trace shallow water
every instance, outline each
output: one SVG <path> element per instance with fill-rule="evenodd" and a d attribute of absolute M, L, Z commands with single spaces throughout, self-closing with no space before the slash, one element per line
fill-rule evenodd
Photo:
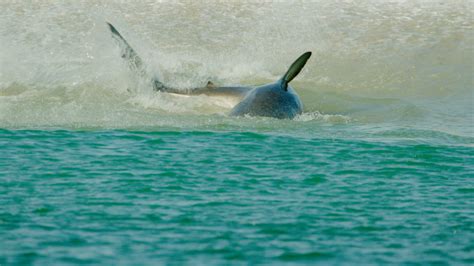
<path fill-rule="evenodd" d="M 5 1 L 0 4 L 0 210 L 0 264 L 154 264 L 158 263 L 219 264 L 389 264 L 472 264 L 474 251 L 473 110 L 473 2 L 376 1 L 254 4 L 250 3 L 175 3 L 87 1 L 72 3 L 29 3 Z M 235 103 L 230 98 L 186 97 L 151 92 L 150 84 L 134 75 L 123 63 L 103 21 L 111 21 L 145 60 L 149 72 L 166 82 L 182 88 L 200 86 L 211 80 L 217 84 L 260 84 L 276 80 L 299 54 L 310 49 L 314 54 L 301 74 L 292 83 L 305 104 L 305 112 L 294 120 L 226 116 Z"/>

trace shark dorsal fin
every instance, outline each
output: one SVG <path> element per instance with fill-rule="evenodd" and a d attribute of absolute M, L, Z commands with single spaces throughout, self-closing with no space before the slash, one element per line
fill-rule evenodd
<path fill-rule="evenodd" d="M 281 79 L 281 83 L 282 87 L 283 90 L 287 91 L 287 89 L 288 83 L 292 81 L 300 72 L 306 63 L 309 58 L 310 58 L 312 53 L 308 51 L 303 54 L 297 59 L 296 59 L 285 74 Z"/>

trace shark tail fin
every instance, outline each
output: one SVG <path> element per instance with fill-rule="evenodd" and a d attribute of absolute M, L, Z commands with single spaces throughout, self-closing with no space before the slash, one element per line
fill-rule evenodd
<path fill-rule="evenodd" d="M 312 53 L 309 51 L 303 54 L 297 59 L 296 59 L 285 74 L 281 79 L 281 85 L 283 90 L 287 91 L 288 83 L 292 81 L 300 72 L 305 65 L 307 61 L 311 56 Z"/>
<path fill-rule="evenodd" d="M 146 79 L 149 78 L 147 73 L 146 68 L 142 60 L 135 51 L 112 24 L 108 22 L 106 22 L 112 34 L 113 39 L 115 40 L 119 47 L 121 53 L 121 57 L 126 60 L 130 69 L 136 73 L 141 77 Z M 155 91 L 160 91 L 166 89 L 163 83 L 161 83 L 157 77 L 151 79 L 152 85 Z"/>
<path fill-rule="evenodd" d="M 121 57 L 126 60 L 130 69 L 135 72 L 142 76 L 146 76 L 146 70 L 142 60 L 134 50 L 111 23 L 106 22 L 112 34 L 113 39 L 115 40 L 118 45 L 120 49 Z"/>

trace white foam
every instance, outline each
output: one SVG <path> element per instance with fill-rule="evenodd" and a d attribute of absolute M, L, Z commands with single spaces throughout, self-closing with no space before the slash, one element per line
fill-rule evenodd
<path fill-rule="evenodd" d="M 301 114 L 294 118 L 295 121 L 303 122 L 314 121 L 322 121 L 334 123 L 348 123 L 352 121 L 353 119 L 348 116 L 337 114 L 323 114 L 318 111 L 314 111 L 316 112 L 305 112 Z"/>

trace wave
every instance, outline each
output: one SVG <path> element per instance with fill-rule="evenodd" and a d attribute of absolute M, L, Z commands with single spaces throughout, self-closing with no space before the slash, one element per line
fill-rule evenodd
<path fill-rule="evenodd" d="M 226 113 L 236 103 L 229 100 L 206 97 L 182 97 L 153 93 L 150 87 L 131 73 L 120 58 L 104 22 L 110 21 L 116 24 L 130 43 L 144 59 L 150 71 L 167 83 L 179 87 L 201 86 L 211 79 L 215 84 L 230 85 L 234 84 L 257 85 L 272 81 L 280 77 L 292 61 L 303 51 L 313 50 L 313 57 L 293 84 L 303 100 L 305 111 L 295 122 L 361 125 L 387 124 L 401 127 L 410 126 L 468 136 L 472 134 L 472 76 L 474 57 L 473 47 L 472 4 L 468 1 L 382 1 L 343 2 L 321 1 L 310 3 L 221 3 L 211 6 L 204 3 L 124 3 L 120 1 L 103 3 L 81 2 L 71 4 L 38 2 L 29 4 L 8 1 L 0 3 L 2 9 L 0 43 L 0 127 L 60 126 L 119 127 L 154 125 L 188 127 L 218 123 L 228 124 Z"/>

